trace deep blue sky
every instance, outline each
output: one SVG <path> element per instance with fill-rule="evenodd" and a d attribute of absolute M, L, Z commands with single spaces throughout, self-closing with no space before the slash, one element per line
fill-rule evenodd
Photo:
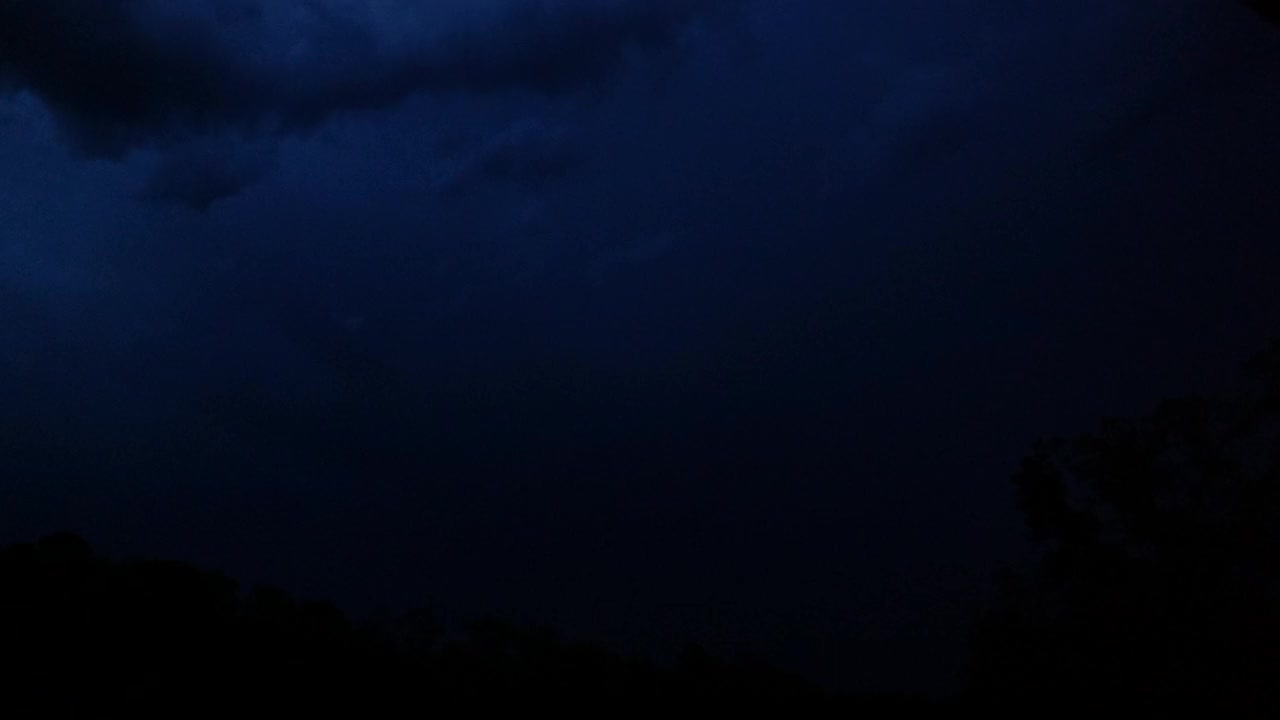
<path fill-rule="evenodd" d="M 966 625 L 995 568 L 1024 552 L 1007 478 L 1037 436 L 1086 429 L 1104 415 L 1139 413 L 1159 397 L 1217 385 L 1277 330 L 1280 210 L 1280 34 L 1224 0 L 898 0 L 891 2 L 744 0 L 317 0 L 298 4 L 250 0 L 0 1 L 0 542 L 72 527 L 109 552 L 182 557 L 361 609 L 431 604 L 448 617 L 490 610 L 537 619 L 619 646 L 661 647 L 684 637 L 757 652 L 855 689 L 934 688 L 955 680 Z"/>

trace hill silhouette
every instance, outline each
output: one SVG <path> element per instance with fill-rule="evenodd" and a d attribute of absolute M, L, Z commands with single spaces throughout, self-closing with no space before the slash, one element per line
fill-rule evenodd
<path fill-rule="evenodd" d="M 663 665 L 589 644 L 562 641 L 548 628 L 521 626 L 494 618 L 479 619 L 451 638 L 426 610 L 356 624 L 330 603 L 300 600 L 277 588 L 257 587 L 244 591 L 228 576 L 180 562 L 159 560 L 117 562 L 96 554 L 82 537 L 65 533 L 0 549 L 0 637 L 4 637 L 5 679 L 14 696 L 37 689 L 44 696 L 81 700 L 115 698 L 145 709 L 180 702 L 174 711 L 185 712 L 211 704 L 227 707 L 248 703 L 312 710 L 346 707 L 368 712 L 556 708 L 613 712 L 644 708 L 769 708 L 792 711 L 842 708 L 885 717 L 910 717 L 931 707 L 910 699 L 833 696 L 800 679 L 760 662 L 719 659 L 692 645 L 674 664 Z"/>

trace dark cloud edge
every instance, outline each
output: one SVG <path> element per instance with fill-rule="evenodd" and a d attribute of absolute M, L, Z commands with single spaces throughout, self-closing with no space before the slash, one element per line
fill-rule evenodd
<path fill-rule="evenodd" d="M 216 153 L 190 153 L 183 146 L 222 135 L 278 139 L 315 129 L 340 113 L 388 109 L 417 94 L 499 94 L 523 91 L 556 98 L 606 84 L 638 52 L 651 56 L 678 44 L 686 28 L 705 20 L 724 17 L 749 0 L 628 0 L 607 4 L 537 1 L 518 3 L 485 32 L 459 33 L 427 47 L 385 52 L 372 29 L 319 3 L 309 3 L 304 45 L 311 50 L 299 61 L 246 61 L 235 41 L 262 28 L 264 0 L 243 0 L 240 13 L 215 13 L 216 20 L 200 23 L 167 19 L 148 4 L 91 0 L 12 0 L 0 6 L 0 93 L 29 92 L 50 110 L 68 144 L 79 156 L 118 160 L 143 146 L 169 153 L 143 191 L 143 197 L 201 208 L 238 192 L 264 174 L 266 164 L 224 162 Z M 174 163 L 194 160 L 198 154 L 208 162 L 204 168 L 181 169 Z"/>

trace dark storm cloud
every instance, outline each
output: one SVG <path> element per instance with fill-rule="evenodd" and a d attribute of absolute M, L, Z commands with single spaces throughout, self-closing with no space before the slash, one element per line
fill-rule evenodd
<path fill-rule="evenodd" d="M 213 202 L 233 196 L 260 179 L 275 165 L 275 149 L 270 143 L 220 139 L 201 139 L 167 150 L 142 190 L 142 198 L 164 204 L 175 204 L 205 211 Z"/>
<path fill-rule="evenodd" d="M 518 2 L 492 37 L 459 36 L 446 50 L 431 61 L 433 85 L 471 91 L 495 91 L 517 88 L 553 93 L 569 91 L 602 80 L 622 63 L 629 48 L 658 48 L 673 43 L 679 30 L 695 18 L 719 13 L 742 3 L 738 0 L 616 0 L 609 2 Z"/>
<path fill-rule="evenodd" d="M 189 21 L 164 22 L 150 3 L 76 0 L 17 0 L 0 5 L 0 75 L 12 86 L 31 91 L 51 107 L 81 151 L 91 156 L 119 156 L 128 148 L 160 134 L 246 117 L 252 105 L 265 102 L 266 93 L 218 42 L 219 33 L 231 29 L 225 16 L 218 25 Z"/>
<path fill-rule="evenodd" d="M 445 194 L 463 193 L 483 184 L 496 182 L 525 189 L 530 189 L 573 172 L 585 160 L 574 146 L 567 130 L 548 128 L 541 123 L 529 121 L 515 124 L 472 151 L 457 154 L 442 166 L 434 184 L 436 191 Z"/>
<path fill-rule="evenodd" d="M 0 76 L 7 85 L 32 91 L 53 110 L 79 149 L 92 156 L 117 157 L 136 146 L 232 126 L 295 129 L 313 126 L 339 111 L 384 108 L 420 91 L 497 92 L 522 89 L 548 93 L 568 92 L 603 78 L 620 66 L 630 48 L 657 48 L 672 42 L 682 27 L 710 11 L 735 4 L 734 0 L 631 0 L 600 3 L 524 1 L 514 3 L 486 28 L 395 38 L 378 22 L 368 4 L 313 0 L 285 12 L 256 1 L 163 3 L 146 0 L 13 0 L 0 6 Z M 420 11 L 394 6 L 406 21 L 421 20 Z"/>
<path fill-rule="evenodd" d="M 740 0 L 615 0 L 591 3 L 568 0 L 525 0 L 504 4 L 484 22 L 460 22 L 463 11 L 446 3 L 425 9 L 412 3 L 314 0 L 284 8 L 257 0 L 170 2 L 154 0 L 14 0 L 0 4 L 0 91 L 26 90 L 48 105 L 74 149 L 89 157 L 119 158 L 142 146 L 173 147 L 199 137 L 227 132 L 285 134 L 317 126 L 338 112 L 387 108 L 418 92 L 499 93 L 520 90 L 555 96 L 597 85 L 618 69 L 633 50 L 655 51 L 671 45 L 691 22 L 739 4 Z M 234 193 L 261 173 L 263 163 L 205 162 L 182 168 L 190 153 L 181 152 L 165 160 L 144 194 L 201 207 Z M 562 157 L 521 158 L 517 153 L 493 154 L 482 171 L 500 175 L 553 172 L 563 167 Z"/>

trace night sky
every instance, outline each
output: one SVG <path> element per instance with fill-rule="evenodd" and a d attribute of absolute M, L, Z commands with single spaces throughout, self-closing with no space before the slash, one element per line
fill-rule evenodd
<path fill-rule="evenodd" d="M 72 529 L 109 554 L 177 557 L 336 602 L 354 613 L 428 605 L 448 619 L 489 612 L 547 622 L 572 635 L 660 654 L 692 638 L 724 652 L 749 651 L 844 689 L 933 691 L 956 683 L 969 623 L 997 569 L 1027 553 L 1008 478 L 1039 436 L 1089 429 L 1104 416 L 1141 413 L 1160 397 L 1219 386 L 1276 332 L 1280 309 L 1280 33 L 1229 0 L 432 0 L 0 0 L 0 543 Z"/>

